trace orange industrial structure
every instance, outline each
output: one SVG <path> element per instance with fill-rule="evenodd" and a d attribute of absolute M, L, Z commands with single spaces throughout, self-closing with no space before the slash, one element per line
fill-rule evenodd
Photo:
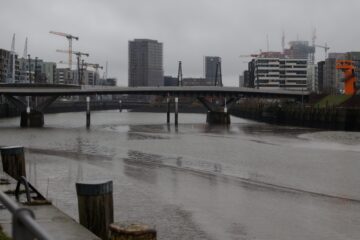
<path fill-rule="evenodd" d="M 337 60 L 336 63 L 336 69 L 339 69 L 343 71 L 344 75 L 344 86 L 345 94 L 348 95 L 352 95 L 356 93 L 356 83 L 355 68 L 356 68 L 353 61 L 351 60 Z"/>

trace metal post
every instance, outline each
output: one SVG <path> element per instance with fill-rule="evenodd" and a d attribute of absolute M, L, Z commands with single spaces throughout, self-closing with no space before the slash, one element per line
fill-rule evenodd
<path fill-rule="evenodd" d="M 179 125 L 178 124 L 178 97 L 175 97 L 175 126 Z"/>
<path fill-rule="evenodd" d="M 30 111 L 30 96 L 25 97 L 27 98 L 27 104 L 26 111 L 29 115 Z"/>
<path fill-rule="evenodd" d="M 122 100 L 119 100 L 119 111 L 122 112 Z"/>
<path fill-rule="evenodd" d="M 301 101 L 302 110 L 304 107 L 304 100 L 303 87 L 302 88 Z"/>
<path fill-rule="evenodd" d="M 32 83 L 31 72 L 31 61 L 30 54 L 28 54 L 28 66 L 29 80 L 30 85 Z"/>
<path fill-rule="evenodd" d="M 171 98 L 167 97 L 167 124 L 170 124 L 170 99 Z"/>
<path fill-rule="evenodd" d="M 34 73 L 34 82 L 35 84 L 38 80 L 37 71 L 38 57 L 35 57 Z"/>
<path fill-rule="evenodd" d="M 90 126 L 90 98 L 88 95 L 86 98 L 87 107 L 86 114 L 86 127 L 89 128 Z"/>
<path fill-rule="evenodd" d="M 81 85 L 81 80 L 80 65 L 80 55 L 77 55 L 77 68 L 78 80 L 78 84 Z M 71 69 L 70 70 L 71 72 Z"/>
<path fill-rule="evenodd" d="M 85 64 L 83 59 L 81 62 L 81 79 L 80 77 L 81 81 L 81 85 L 85 85 L 84 80 L 84 66 Z"/>

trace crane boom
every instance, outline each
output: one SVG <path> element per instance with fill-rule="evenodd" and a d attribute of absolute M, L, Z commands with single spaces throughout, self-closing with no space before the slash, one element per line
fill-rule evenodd
<path fill-rule="evenodd" d="M 56 35 L 62 36 L 67 38 L 71 38 L 77 40 L 79 40 L 79 37 L 71 35 L 71 34 L 64 33 L 60 32 L 50 31 L 49 33 Z"/>
<path fill-rule="evenodd" d="M 79 55 L 80 56 L 85 56 L 89 57 L 89 53 L 86 53 L 78 51 L 70 51 L 72 52 L 65 50 L 61 50 L 57 49 L 56 52 L 71 54 L 73 54 L 77 56 Z"/>
<path fill-rule="evenodd" d="M 59 32 L 51 31 L 49 33 L 60 36 L 66 37 L 68 39 L 69 45 L 68 58 L 69 56 L 69 68 L 71 71 L 72 63 L 72 41 L 73 39 L 78 40 L 79 40 L 79 37 L 71 35 L 71 34 Z"/>
<path fill-rule="evenodd" d="M 326 42 L 324 46 L 315 44 L 314 46 L 316 47 L 323 48 L 325 52 L 325 59 L 327 56 L 327 52 L 330 48 L 327 44 Z"/>

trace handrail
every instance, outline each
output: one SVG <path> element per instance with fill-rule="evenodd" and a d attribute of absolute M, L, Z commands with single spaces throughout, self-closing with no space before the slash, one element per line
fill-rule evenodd
<path fill-rule="evenodd" d="M 50 240 L 54 239 L 35 221 L 35 216 L 33 212 L 29 209 L 25 208 L 21 208 L 5 194 L 0 190 L 0 202 L 11 212 L 13 216 L 12 229 L 12 238 L 15 240 L 31 240 L 35 239 L 44 240 Z"/>

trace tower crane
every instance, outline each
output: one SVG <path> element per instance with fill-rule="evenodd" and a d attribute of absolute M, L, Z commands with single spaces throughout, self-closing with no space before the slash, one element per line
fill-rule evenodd
<path fill-rule="evenodd" d="M 68 54 L 69 54 L 68 58 L 69 57 L 68 61 L 69 65 L 69 69 L 71 70 L 72 64 L 72 40 L 75 39 L 75 40 L 79 40 L 79 37 L 74 36 L 70 34 L 66 33 L 51 31 L 49 32 L 52 34 L 54 34 L 60 36 L 66 37 L 68 39 L 69 43 Z"/>
<path fill-rule="evenodd" d="M 81 57 L 84 56 L 89 57 L 89 53 L 86 53 L 78 51 L 71 51 L 71 52 L 64 50 L 56 50 L 57 52 L 64 53 L 69 53 L 69 55 L 73 55 L 72 54 L 76 55 L 77 59 L 78 76 L 78 81 L 79 85 L 82 85 L 82 67 L 80 68 Z M 72 62 L 68 64 L 70 65 L 68 66 L 72 66 Z M 81 69 L 81 73 L 80 71 Z M 71 67 L 70 68 L 71 70 Z"/>
<path fill-rule="evenodd" d="M 316 47 L 323 48 L 325 52 L 325 59 L 327 56 L 327 52 L 330 48 L 327 44 L 326 42 L 324 46 L 320 45 L 315 45 L 317 44 L 313 45 Z"/>
<path fill-rule="evenodd" d="M 255 58 L 259 56 L 261 54 L 250 54 L 248 55 L 241 55 L 238 57 L 245 58 L 251 58 L 255 57 Z"/>

